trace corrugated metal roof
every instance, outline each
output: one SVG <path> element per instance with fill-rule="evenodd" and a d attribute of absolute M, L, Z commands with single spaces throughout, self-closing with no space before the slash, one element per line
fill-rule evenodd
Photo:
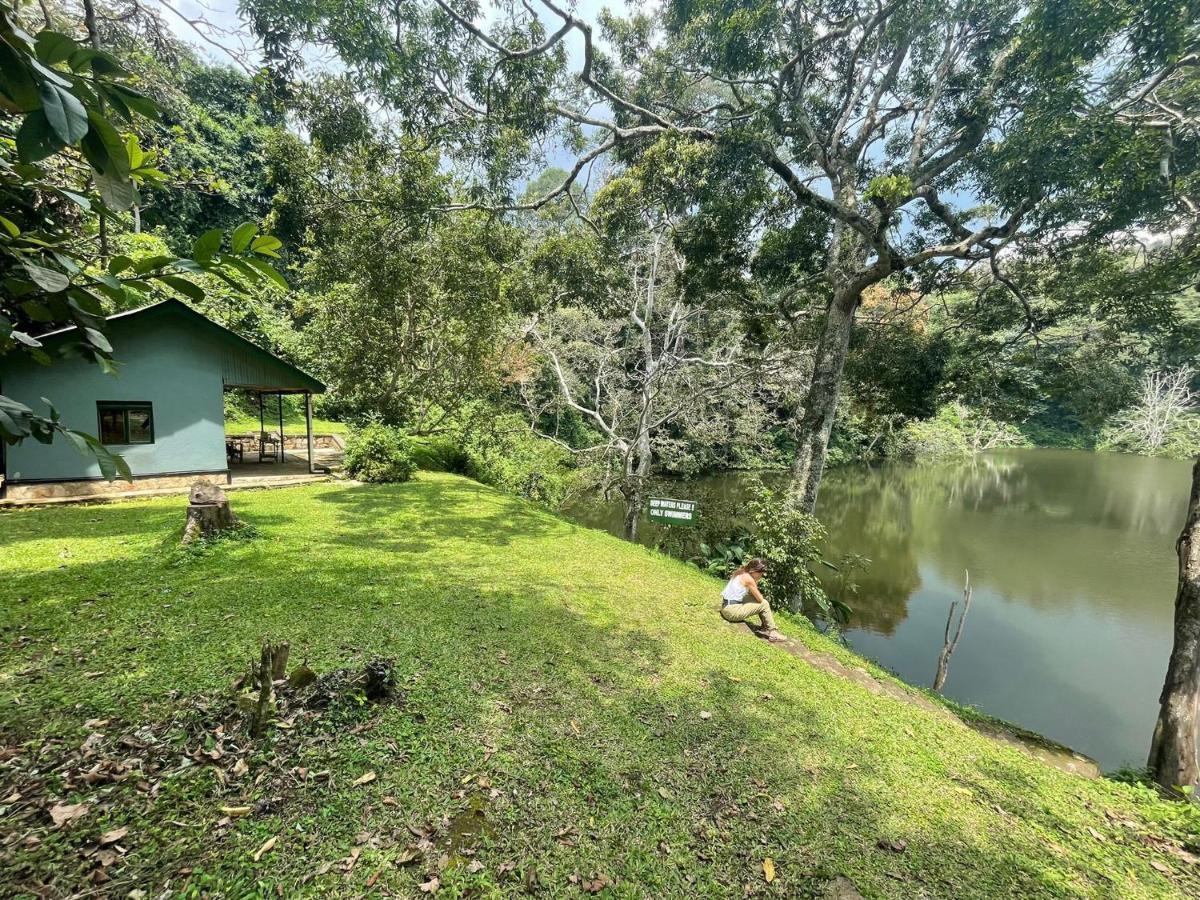
<path fill-rule="evenodd" d="M 212 320 L 178 300 L 170 299 L 108 317 L 110 323 L 122 323 L 137 317 L 151 318 L 166 315 L 182 317 L 193 323 L 205 326 L 220 343 L 222 376 L 225 386 L 289 393 L 325 393 L 325 385 L 300 369 Z M 76 329 L 72 326 L 39 336 L 39 340 L 68 334 Z"/>

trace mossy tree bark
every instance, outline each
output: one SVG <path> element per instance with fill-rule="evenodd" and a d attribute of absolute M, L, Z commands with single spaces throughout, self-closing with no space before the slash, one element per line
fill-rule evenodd
<path fill-rule="evenodd" d="M 1197 750 L 1197 729 L 1200 724 L 1200 457 L 1195 462 L 1186 522 L 1176 545 L 1179 562 L 1179 576 L 1175 610 L 1174 643 L 1160 700 L 1160 709 L 1147 765 L 1156 782 L 1167 789 L 1190 788 L 1200 791 L 1200 761 Z"/>

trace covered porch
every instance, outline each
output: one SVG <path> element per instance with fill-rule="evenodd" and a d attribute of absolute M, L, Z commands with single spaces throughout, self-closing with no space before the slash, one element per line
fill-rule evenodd
<path fill-rule="evenodd" d="M 225 402 L 225 451 L 230 487 L 254 487 L 319 480 L 328 476 L 332 468 L 341 464 L 343 444 L 329 435 L 315 436 L 313 424 L 313 395 L 326 391 L 323 384 L 298 368 L 253 345 L 231 348 L 222 361 L 222 379 Z"/>
<path fill-rule="evenodd" d="M 320 480 L 341 464 L 344 446 L 339 436 L 314 433 L 312 409 L 312 391 L 305 386 L 273 386 L 226 384 L 224 391 L 237 397 L 234 406 L 241 414 L 226 423 L 225 446 L 229 475 L 228 480 L 231 487 L 258 487 Z M 247 421 L 245 414 L 247 403 L 256 415 L 255 420 Z M 302 419 L 297 423 L 297 405 L 301 405 Z"/>

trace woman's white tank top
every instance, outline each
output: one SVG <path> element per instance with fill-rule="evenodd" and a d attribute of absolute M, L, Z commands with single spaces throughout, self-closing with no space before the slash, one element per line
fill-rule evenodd
<path fill-rule="evenodd" d="M 734 575 L 726 585 L 722 591 L 721 595 L 725 605 L 731 604 L 735 604 L 743 602 L 748 593 L 748 588 L 739 581 L 738 576 Z"/>

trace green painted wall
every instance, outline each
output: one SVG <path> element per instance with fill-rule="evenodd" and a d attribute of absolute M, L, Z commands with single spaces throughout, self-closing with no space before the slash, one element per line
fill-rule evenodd
<path fill-rule="evenodd" d="M 0 368 L 0 386 L 5 394 L 41 412 L 46 409 L 40 397 L 51 399 L 68 426 L 95 435 L 98 429 L 96 401 L 150 401 L 153 405 L 155 443 L 112 448 L 123 455 L 135 475 L 225 470 L 222 374 L 223 342 L 177 318 L 162 316 L 151 320 L 111 321 L 109 336 L 120 364 L 118 374 L 106 376 L 98 366 L 75 358 L 57 359 L 49 366 L 41 366 L 17 354 L 9 354 Z M 9 480 L 74 479 L 100 476 L 98 465 L 61 439 L 48 446 L 29 440 L 7 449 L 6 468 Z"/>

